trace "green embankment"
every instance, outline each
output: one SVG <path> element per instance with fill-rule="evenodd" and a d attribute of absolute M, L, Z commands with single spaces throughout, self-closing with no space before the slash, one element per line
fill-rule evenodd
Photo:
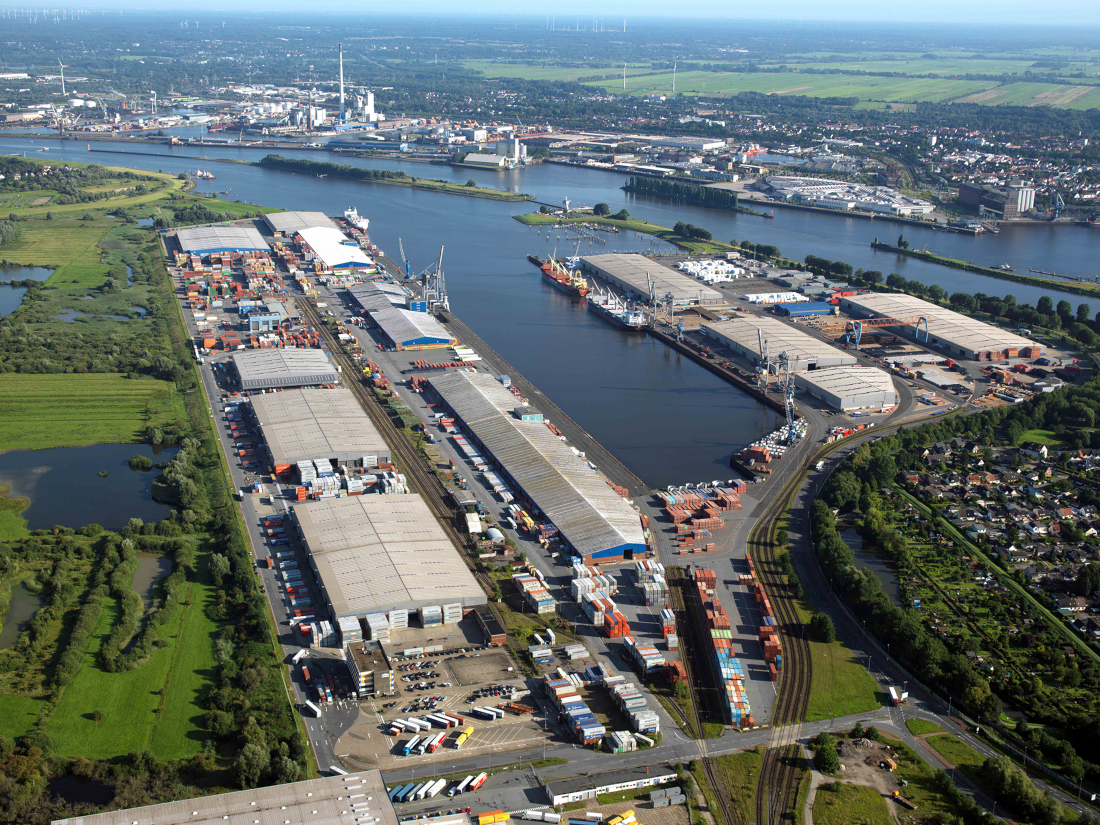
<path fill-rule="evenodd" d="M 817 791 L 812 808 L 813 822 L 817 825 L 893 825 L 887 802 L 880 792 L 870 787 L 848 783 L 833 782 L 820 786 Z"/>
<path fill-rule="evenodd" d="M 697 254 L 716 254 L 737 249 L 733 245 L 716 240 L 707 241 L 695 240 L 678 235 L 670 228 L 632 218 L 622 220 L 609 217 L 597 217 L 590 215 L 572 218 L 568 218 L 540 213 L 530 213 L 521 215 L 514 215 L 513 219 L 530 226 L 588 223 L 617 227 L 621 230 L 632 231 L 653 236 L 679 248 Z"/>

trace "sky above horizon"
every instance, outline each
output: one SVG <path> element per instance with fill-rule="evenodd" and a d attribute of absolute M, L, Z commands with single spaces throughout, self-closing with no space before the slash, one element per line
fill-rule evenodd
<path fill-rule="evenodd" d="M 563 19 L 577 15 L 586 20 L 596 16 L 605 20 L 631 18 L 637 20 L 663 18 L 684 22 L 692 18 L 734 20 L 891 23 L 908 22 L 955 24 L 1015 25 L 1100 27 L 1095 0 L 1052 0 L 1042 4 L 1020 0 L 973 0 L 964 4 L 951 0 L 926 0 L 918 4 L 884 3 L 880 0 L 773 0 L 765 4 L 737 4 L 722 0 L 684 0 L 675 4 L 654 0 L 605 0 L 595 9 L 591 3 L 572 0 L 519 7 L 508 0 L 483 0 L 462 9 L 461 14 L 474 17 L 489 15 L 499 16 L 502 24 L 553 14 Z M 297 0 L 268 0 L 260 7 L 239 6 L 222 0 L 168 0 L 153 6 L 146 0 L 63 0 L 48 7 L 126 9 L 136 11 L 202 11 L 229 14 L 282 12 L 302 15 L 304 6 Z M 333 0 L 315 10 L 319 13 L 397 16 L 456 15 L 456 6 L 443 0 L 426 0 L 405 8 L 377 2 L 352 2 Z"/>

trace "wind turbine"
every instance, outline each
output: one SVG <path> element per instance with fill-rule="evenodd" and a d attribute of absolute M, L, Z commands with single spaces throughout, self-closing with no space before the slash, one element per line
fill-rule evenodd
<path fill-rule="evenodd" d="M 61 71 L 61 87 L 62 95 L 65 96 L 66 94 L 64 71 L 65 65 L 58 59 L 59 66 Z"/>

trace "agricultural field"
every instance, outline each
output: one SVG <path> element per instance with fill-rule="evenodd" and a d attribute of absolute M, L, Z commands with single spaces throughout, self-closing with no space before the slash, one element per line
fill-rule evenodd
<path fill-rule="evenodd" d="M 795 72 L 762 73 L 713 72 L 694 71 L 676 73 L 676 92 L 732 95 L 741 92 L 819 97 L 856 97 L 862 100 L 913 102 L 941 102 L 980 92 L 997 85 L 995 81 L 973 81 L 946 79 L 937 77 L 899 78 L 806 74 Z M 627 79 L 627 91 L 633 94 L 672 94 L 673 72 Z M 613 91 L 622 87 L 621 79 L 589 84 Z"/>
<path fill-rule="evenodd" d="M 171 384 L 162 380 L 140 378 L 130 379 L 123 375 L 111 373 L 99 374 L 48 375 L 7 373 L 0 376 L 0 406 L 4 411 L 4 426 L 0 431 L 0 451 L 86 445 L 96 443 L 136 441 L 146 426 L 159 427 L 184 417 L 182 406 Z"/>
<path fill-rule="evenodd" d="M 52 190 L 31 190 L 8 193 L 0 193 L 0 209 L 7 210 L 13 210 L 27 207 L 48 205 L 58 194 Z"/>
<path fill-rule="evenodd" d="M 1100 85 L 1064 85 L 1030 82 L 1019 82 L 1006 84 L 983 90 L 959 98 L 957 102 L 991 105 L 1036 106 L 1044 105 L 1053 107 L 1080 110 L 1100 108 Z"/>
<path fill-rule="evenodd" d="M 832 782 L 818 787 L 812 810 L 814 825 L 892 825 L 893 822 L 886 801 L 878 791 L 870 787 L 848 783 Z"/>
<path fill-rule="evenodd" d="M 804 61 L 798 58 L 774 61 L 762 65 L 762 69 L 782 66 L 844 72 L 895 72 L 910 75 L 932 75 L 951 76 L 973 74 L 997 75 L 1008 74 L 1024 75 L 1025 72 L 1071 74 L 1083 72 L 1092 78 L 1086 82 L 1095 82 L 1100 75 L 1100 61 L 1072 59 L 1064 68 L 1054 69 L 1035 66 L 1036 60 L 1016 57 L 965 58 L 929 58 L 913 55 L 894 59 L 878 57 L 866 59 L 857 58 L 846 60 L 814 60 Z"/>
<path fill-rule="evenodd" d="M 463 62 L 464 68 L 481 73 L 487 77 L 494 78 L 506 77 L 528 80 L 575 81 L 581 77 L 613 75 L 622 76 L 622 66 L 605 68 L 573 67 L 500 62 L 491 60 L 472 60 Z M 628 76 L 652 70 L 647 66 L 627 67 Z"/>

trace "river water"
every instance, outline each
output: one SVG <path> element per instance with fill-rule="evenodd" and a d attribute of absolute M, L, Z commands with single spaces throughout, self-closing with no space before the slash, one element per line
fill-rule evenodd
<path fill-rule="evenodd" d="M 170 173 L 207 168 L 217 179 L 200 184 L 201 191 L 227 192 L 223 197 L 288 209 L 319 210 L 333 215 L 352 205 L 371 220 L 371 238 L 396 259 L 400 237 L 414 274 L 434 262 L 441 244 L 453 311 L 646 482 L 655 486 L 729 476 L 726 458 L 776 425 L 775 415 L 702 368 L 646 337 L 633 337 L 609 327 L 582 307 L 549 288 L 526 260 L 526 253 L 572 252 L 566 231 L 536 231 L 509 218 L 537 208 L 531 203 L 506 203 L 334 178 L 318 178 L 245 165 L 211 163 L 210 158 L 260 160 L 270 149 L 173 147 L 146 144 L 91 143 L 92 150 L 125 150 L 144 154 L 88 151 L 88 143 L 63 143 L 0 137 L 0 152 L 99 163 Z M 777 209 L 773 220 L 626 195 L 625 175 L 547 163 L 505 172 L 388 160 L 342 158 L 312 150 L 278 150 L 285 156 L 402 170 L 412 175 L 464 183 L 472 177 L 481 186 L 533 194 L 540 203 L 559 204 L 567 197 L 574 205 L 608 202 L 613 210 L 626 206 L 632 215 L 671 227 L 678 219 L 697 224 L 713 232 L 715 238 L 775 244 L 789 259 L 809 254 L 940 285 L 949 291 L 1011 294 L 1032 305 L 1043 293 L 1075 305 L 1087 299 L 940 267 L 872 250 L 869 245 L 876 237 L 893 242 L 901 231 L 912 246 L 983 264 L 1007 262 L 1025 273 L 1029 267 L 1091 275 L 1100 256 L 1100 231 L 1077 227 L 1011 227 L 998 235 L 963 236 L 859 218 Z M 629 234 L 596 233 L 605 243 L 582 242 L 581 254 L 623 250 L 646 251 L 651 248 L 651 239 Z"/>

